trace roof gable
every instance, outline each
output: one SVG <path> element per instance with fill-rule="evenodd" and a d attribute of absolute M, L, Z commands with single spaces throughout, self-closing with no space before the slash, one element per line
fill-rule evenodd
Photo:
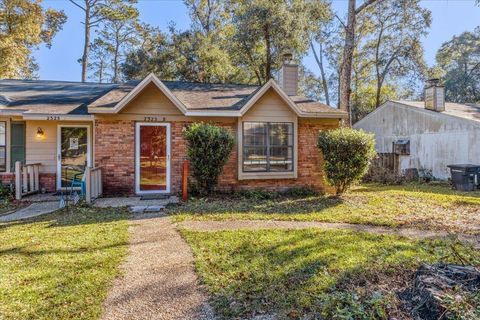
<path fill-rule="evenodd" d="M 187 109 L 180 100 L 178 100 L 168 88 L 163 84 L 161 80 L 156 77 L 152 72 L 143 80 L 139 83 L 125 96 L 112 108 L 108 107 L 95 107 L 89 106 L 89 112 L 100 113 L 118 113 L 128 105 L 132 101 L 150 84 L 154 84 L 183 114 L 187 114 Z"/>
<path fill-rule="evenodd" d="M 258 90 L 248 101 L 243 107 L 240 112 L 242 116 L 246 114 L 250 108 L 252 108 L 259 99 L 264 96 L 266 92 L 270 89 L 277 93 L 280 97 L 294 112 L 297 116 L 301 116 L 301 111 L 298 107 L 288 96 L 278 85 L 272 78 L 267 83 Z"/>

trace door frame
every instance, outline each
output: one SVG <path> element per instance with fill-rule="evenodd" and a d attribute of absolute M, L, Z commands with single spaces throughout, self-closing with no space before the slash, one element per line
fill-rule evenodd
<path fill-rule="evenodd" d="M 90 125 L 86 125 L 60 124 L 57 127 L 57 159 L 56 186 L 57 190 L 62 190 L 61 181 L 61 128 L 67 127 L 80 128 L 87 128 L 87 167 L 91 167 L 91 144 L 90 129 Z M 78 187 L 74 189 L 79 189 Z"/>
<path fill-rule="evenodd" d="M 136 194 L 166 194 L 170 193 L 171 185 L 171 127 L 170 123 L 160 122 L 136 122 L 135 127 L 135 190 Z M 166 127 L 166 190 L 153 190 L 141 191 L 140 188 L 140 126 L 162 126 Z"/>

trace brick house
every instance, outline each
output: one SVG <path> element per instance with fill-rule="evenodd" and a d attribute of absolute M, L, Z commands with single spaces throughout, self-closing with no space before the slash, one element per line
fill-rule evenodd
<path fill-rule="evenodd" d="M 186 145 L 181 131 L 192 122 L 210 122 L 227 128 L 236 136 L 236 145 L 220 178 L 219 188 L 227 190 L 258 187 L 275 190 L 296 186 L 309 186 L 320 190 L 324 190 L 321 157 L 316 147 L 316 139 L 319 131 L 338 127 L 340 120 L 345 117 L 345 113 L 297 94 L 298 78 L 298 66 L 286 62 L 280 71 L 279 81 L 270 80 L 262 86 L 235 84 L 210 84 L 159 80 L 153 73 L 141 81 L 132 81 L 121 84 L 106 84 L 27 80 L 0 80 L 0 178 L 3 183 L 15 183 L 15 165 L 37 163 L 28 174 L 38 175 L 39 183 L 31 182 L 38 188 L 53 191 L 65 188 L 75 174 L 82 175 L 86 168 L 100 167 L 104 193 L 111 194 L 177 193 L 181 190 L 183 161 L 186 156 Z M 16 179 L 25 183 L 30 181 L 26 174 Z"/>

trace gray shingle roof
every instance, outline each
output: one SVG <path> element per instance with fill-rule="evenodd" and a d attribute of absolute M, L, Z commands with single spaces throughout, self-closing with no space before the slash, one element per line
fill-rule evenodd
<path fill-rule="evenodd" d="M 36 80 L 0 80 L 0 110 L 19 111 L 26 110 L 27 113 L 71 114 L 87 114 L 87 104 L 119 85 L 111 84 L 81 83 L 75 82 L 50 81 Z"/>
<path fill-rule="evenodd" d="M 15 111 L 31 113 L 66 114 L 88 114 L 88 107 L 113 107 L 125 97 L 141 81 L 132 81 L 122 84 L 105 84 L 53 81 L 35 80 L 0 80 L 0 113 Z M 255 85 L 233 84 L 213 84 L 173 81 L 162 81 L 165 85 L 188 110 L 240 110 L 261 87 Z M 343 113 L 339 110 L 304 97 L 292 96 L 292 99 L 303 112 L 312 113 Z"/>

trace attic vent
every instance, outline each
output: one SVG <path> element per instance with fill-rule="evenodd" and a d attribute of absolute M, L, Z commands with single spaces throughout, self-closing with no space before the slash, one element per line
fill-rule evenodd
<path fill-rule="evenodd" d="M 440 112 L 445 111 L 445 94 L 444 96 L 445 87 L 439 85 L 439 79 L 429 79 L 425 88 L 425 108 L 429 110 Z"/>

